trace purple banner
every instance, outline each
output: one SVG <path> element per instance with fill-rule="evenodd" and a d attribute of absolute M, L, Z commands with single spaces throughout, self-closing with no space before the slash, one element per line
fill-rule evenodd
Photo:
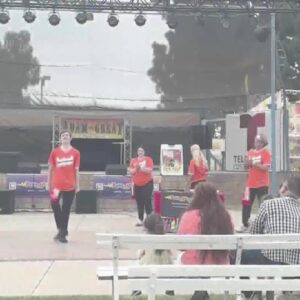
<path fill-rule="evenodd" d="M 127 176 L 115 175 L 95 175 L 94 178 L 94 189 L 100 191 L 101 195 L 106 198 L 117 199 L 130 199 L 131 197 L 131 178 Z"/>
<path fill-rule="evenodd" d="M 45 174 L 7 174 L 7 189 L 11 190 L 15 190 L 16 192 L 15 191 L 16 196 L 32 197 L 33 196 L 47 196 L 48 194 L 47 190 L 46 189 L 47 179 L 47 175 Z"/>

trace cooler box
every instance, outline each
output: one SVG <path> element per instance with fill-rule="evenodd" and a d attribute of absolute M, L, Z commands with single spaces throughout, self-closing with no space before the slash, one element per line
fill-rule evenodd
<path fill-rule="evenodd" d="M 157 214 L 161 214 L 161 192 L 159 191 L 154 191 L 153 194 L 153 200 L 154 212 Z"/>

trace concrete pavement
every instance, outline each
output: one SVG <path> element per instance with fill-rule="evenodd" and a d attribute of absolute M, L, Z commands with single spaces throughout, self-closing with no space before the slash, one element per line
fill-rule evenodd
<path fill-rule="evenodd" d="M 110 251 L 97 248 L 95 234 L 99 232 L 106 233 L 112 232 L 125 233 L 142 233 L 142 229 L 134 226 L 136 219 L 136 212 L 120 212 L 112 214 L 95 214 L 83 215 L 71 214 L 69 230 L 69 244 L 61 244 L 52 240 L 56 232 L 52 213 L 35 213 L 16 213 L 12 215 L 0 215 L 0 296 L 76 295 L 111 295 L 111 287 L 110 282 L 97 280 L 95 275 L 97 266 L 111 265 L 111 255 Z M 129 251 L 123 251 L 120 255 L 121 264 L 136 263 L 136 254 Z M 240 212 L 231 210 L 232 218 L 236 226 L 240 226 Z M 126 282 L 122 282 L 120 288 L 121 293 L 128 294 L 129 292 Z"/>

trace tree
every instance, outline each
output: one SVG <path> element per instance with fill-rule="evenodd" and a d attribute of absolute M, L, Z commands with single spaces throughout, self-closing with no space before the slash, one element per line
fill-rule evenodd
<path fill-rule="evenodd" d="M 290 14 L 283 14 L 278 16 L 278 24 L 277 28 L 278 32 L 278 36 L 281 42 L 285 52 L 286 56 L 286 60 L 281 62 L 283 66 L 282 75 L 285 87 L 291 89 L 300 89 L 300 18 L 299 14 L 294 15 Z"/>
<path fill-rule="evenodd" d="M 257 94 L 264 94 L 270 92 L 270 39 L 262 43 L 257 40 L 254 33 L 255 22 L 245 15 L 230 17 L 230 27 L 225 29 L 221 24 L 218 16 L 206 18 L 204 26 L 196 23 L 193 16 L 178 16 L 178 25 L 174 31 L 168 31 L 165 36 L 167 41 L 167 45 L 157 43 L 153 43 L 153 64 L 148 74 L 156 86 L 157 93 L 161 94 L 162 100 L 168 102 L 174 100 L 183 99 L 198 99 L 227 96 L 244 95 L 248 93 Z M 268 22 L 267 17 L 264 18 L 261 22 Z"/>
<path fill-rule="evenodd" d="M 15 32 L 6 32 L 3 43 L 0 43 L 0 103 L 13 104 L 21 104 L 24 99 L 22 95 L 22 91 L 31 85 L 36 85 L 39 81 L 39 73 L 40 71 L 38 59 L 33 56 L 33 48 L 30 43 L 30 33 L 26 31 L 20 31 L 19 33 Z"/>

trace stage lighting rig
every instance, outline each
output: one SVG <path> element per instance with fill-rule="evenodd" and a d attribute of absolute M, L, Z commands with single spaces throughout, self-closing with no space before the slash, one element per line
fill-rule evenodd
<path fill-rule="evenodd" d="M 49 22 L 52 26 L 57 26 L 60 22 L 60 17 L 58 13 L 54 12 L 50 13 L 48 20 Z"/>
<path fill-rule="evenodd" d="M 220 22 L 224 29 L 229 29 L 230 25 L 230 22 L 228 14 L 224 13 L 221 15 Z"/>
<path fill-rule="evenodd" d="M 81 24 L 85 24 L 87 22 L 88 18 L 86 12 L 79 12 L 76 16 L 75 18 L 78 23 Z"/>
<path fill-rule="evenodd" d="M 32 11 L 28 10 L 24 12 L 23 16 L 24 20 L 28 23 L 33 23 L 35 21 L 36 17 L 36 16 Z"/>
<path fill-rule="evenodd" d="M 135 16 L 135 19 L 134 19 L 137 26 L 141 26 L 145 25 L 146 21 L 146 18 L 143 14 L 139 14 Z"/>
<path fill-rule="evenodd" d="M 205 16 L 203 14 L 199 14 L 195 16 L 195 20 L 197 24 L 203 27 L 204 25 L 205 27 Z"/>
<path fill-rule="evenodd" d="M 176 17 L 173 13 L 169 14 L 167 16 L 167 24 L 170 29 L 174 29 L 176 28 L 178 23 Z"/>
<path fill-rule="evenodd" d="M 110 14 L 109 15 L 107 19 L 108 24 L 112 27 L 116 27 L 117 26 L 119 22 L 119 19 L 117 15 L 118 14 L 112 13 Z"/>
<path fill-rule="evenodd" d="M 8 11 L 2 10 L 0 13 L 0 23 L 3 24 L 7 24 L 9 22 L 10 18 Z"/>

